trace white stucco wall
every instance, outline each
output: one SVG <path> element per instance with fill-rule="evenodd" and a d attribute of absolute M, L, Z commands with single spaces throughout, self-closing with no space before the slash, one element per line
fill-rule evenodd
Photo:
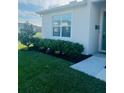
<path fill-rule="evenodd" d="M 98 31 L 95 30 L 95 25 L 99 25 L 100 23 L 100 6 L 102 5 L 95 7 L 97 6 L 92 5 L 91 1 L 93 0 L 86 0 L 88 1 L 87 5 L 79 7 L 78 7 L 71 9 L 67 9 L 62 11 L 58 11 L 47 13 L 42 16 L 42 36 L 43 38 L 56 39 L 68 40 L 73 42 L 77 42 L 84 45 L 85 50 L 84 51 L 85 54 L 92 54 L 96 52 L 98 52 L 98 44 L 99 36 Z M 61 37 L 53 36 L 52 19 L 53 16 L 56 15 L 60 15 L 65 14 L 67 13 L 71 13 L 72 15 L 72 19 L 71 32 L 71 36 L 70 38 L 66 37 L 65 39 L 65 37 Z"/>
<path fill-rule="evenodd" d="M 90 10 L 91 8 L 90 13 L 90 35 L 89 39 L 90 37 L 89 42 L 89 53 L 93 53 L 98 52 L 98 48 L 99 34 L 99 29 L 96 30 L 95 27 L 95 25 L 99 25 L 100 13 L 100 11 L 98 7 L 97 7 L 93 4 L 91 4 L 90 8 L 91 6 Z"/>
<path fill-rule="evenodd" d="M 43 28 L 42 26 L 43 32 L 42 30 L 43 36 L 42 34 L 43 38 L 56 39 L 68 40 L 73 42 L 77 42 L 84 45 L 85 50 L 84 51 L 85 54 L 88 54 L 88 50 L 89 44 L 88 46 L 89 42 L 88 43 L 89 39 L 89 25 L 90 23 L 89 18 L 90 14 L 89 16 L 90 13 L 88 5 L 85 6 L 71 9 L 67 10 L 65 10 L 58 12 L 51 13 L 43 15 L 43 21 L 42 19 L 43 24 L 42 22 Z M 72 20 L 71 31 L 71 35 L 70 39 L 69 37 L 61 37 L 53 36 L 52 23 L 52 16 L 57 15 L 65 14 L 67 13 L 71 13 L 72 15 Z"/>
<path fill-rule="evenodd" d="M 102 9 L 105 9 L 105 2 L 94 2 L 92 3 L 91 1 L 91 5 L 90 8 L 91 6 L 90 11 L 90 35 L 89 39 L 90 37 L 89 42 L 89 48 L 88 51 L 89 49 L 88 53 L 92 54 L 90 53 L 94 54 L 92 53 L 97 53 L 99 50 L 100 36 L 99 38 L 100 34 L 101 22 L 101 17 Z M 96 30 L 95 27 L 95 25 L 99 25 L 100 28 Z"/>

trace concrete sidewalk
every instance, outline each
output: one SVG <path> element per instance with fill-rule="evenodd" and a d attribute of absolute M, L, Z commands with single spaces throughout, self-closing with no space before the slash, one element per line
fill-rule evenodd
<path fill-rule="evenodd" d="M 87 59 L 73 65 L 70 67 L 72 68 L 79 71 L 86 73 L 87 73 L 87 74 L 100 79 L 104 81 L 106 81 L 106 69 L 104 68 L 106 64 L 106 57 L 105 56 L 101 56 L 95 55 Z"/>

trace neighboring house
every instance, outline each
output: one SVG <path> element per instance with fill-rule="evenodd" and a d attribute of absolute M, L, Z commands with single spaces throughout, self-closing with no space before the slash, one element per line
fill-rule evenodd
<path fill-rule="evenodd" d="M 104 0 L 84 0 L 80 2 L 78 2 L 74 1 L 69 4 L 66 5 L 53 8 L 44 10 L 38 12 L 36 12 L 42 16 L 42 36 L 43 38 L 56 39 L 66 40 L 74 42 L 77 42 L 84 45 L 85 50 L 84 51 L 85 54 L 91 54 L 99 52 L 106 52 L 106 1 Z"/>
<path fill-rule="evenodd" d="M 33 30 L 36 32 L 42 32 L 42 27 L 41 26 L 33 25 Z"/>
<path fill-rule="evenodd" d="M 25 25 L 30 25 L 28 26 L 32 25 L 34 33 L 35 32 L 41 32 L 42 30 L 41 26 L 34 25 L 29 23 L 18 23 L 18 30 L 20 33 L 20 30 L 24 30 L 25 29 Z"/>

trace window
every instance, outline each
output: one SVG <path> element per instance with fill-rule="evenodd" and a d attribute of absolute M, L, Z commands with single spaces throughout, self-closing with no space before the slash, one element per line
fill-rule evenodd
<path fill-rule="evenodd" d="M 70 33 L 71 27 L 62 27 L 62 37 L 70 37 Z"/>
<path fill-rule="evenodd" d="M 69 14 L 67 15 L 63 15 L 62 18 L 62 37 L 70 37 L 71 27 L 71 15 Z"/>
<path fill-rule="evenodd" d="M 60 36 L 60 27 L 53 27 L 53 36 Z"/>
<path fill-rule="evenodd" d="M 57 36 L 66 37 L 70 37 L 71 29 L 71 15 L 69 14 L 65 14 L 67 15 L 55 16 L 53 18 L 53 36 Z"/>
<path fill-rule="evenodd" d="M 53 36 L 60 36 L 60 17 L 59 16 L 55 16 L 54 18 L 53 16 Z"/>

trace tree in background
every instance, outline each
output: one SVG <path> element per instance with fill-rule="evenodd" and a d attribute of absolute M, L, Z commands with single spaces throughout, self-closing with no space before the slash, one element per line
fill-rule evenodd
<path fill-rule="evenodd" d="M 35 33 L 33 29 L 33 25 L 28 22 L 27 21 L 24 25 L 23 29 L 20 30 L 19 37 L 19 41 L 23 44 L 27 46 L 29 48 L 30 44 L 31 46 L 31 41 L 32 37 L 36 34 Z"/>

